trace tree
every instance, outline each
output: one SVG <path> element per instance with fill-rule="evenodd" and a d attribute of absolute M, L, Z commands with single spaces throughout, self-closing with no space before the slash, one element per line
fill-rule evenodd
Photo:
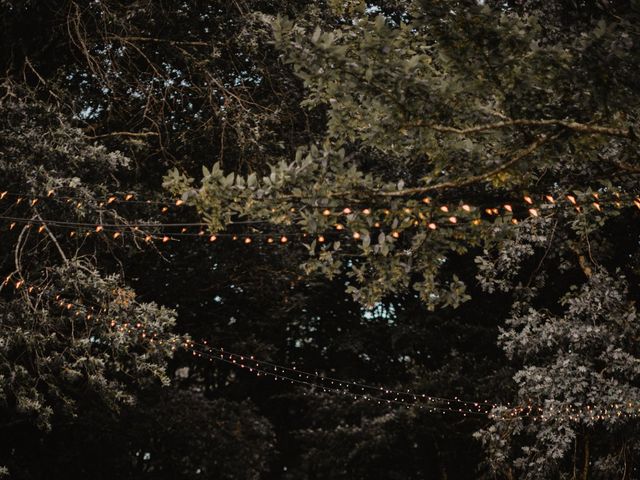
<path fill-rule="evenodd" d="M 511 359 L 515 357 L 523 360 L 522 368 L 515 374 L 520 404 L 540 408 L 543 413 L 530 419 L 510 416 L 507 412 L 497 412 L 497 422 L 479 435 L 489 448 L 491 464 L 510 475 L 513 470 L 519 471 L 524 478 L 547 478 L 559 476 L 559 472 L 571 470 L 580 472 L 581 478 L 632 478 L 634 469 L 632 460 L 637 454 L 637 412 L 639 395 L 638 380 L 640 361 L 636 343 L 638 323 L 634 302 L 630 300 L 624 278 L 611 278 L 604 271 L 596 271 L 581 288 L 574 287 L 561 301 L 565 311 L 560 315 L 519 304 L 500 337 L 500 342 Z M 521 452 L 503 438 L 528 437 Z"/>
<path fill-rule="evenodd" d="M 176 320 L 174 311 L 150 302 L 138 302 L 134 292 L 125 286 L 119 276 L 102 274 L 88 248 L 91 242 L 82 231 L 72 236 L 52 232 L 47 223 L 50 212 L 65 213 L 72 220 L 99 213 L 109 216 L 95 196 L 108 185 L 99 182 L 100 171 L 126 166 L 126 157 L 86 143 L 81 133 L 69 126 L 62 117 L 33 100 L 18 98 L 13 90 L 2 101 L 0 164 L 3 184 L 12 190 L 3 192 L 4 220 L 14 220 L 3 234 L 3 241 L 15 243 L 10 255 L 2 255 L 2 335 L 0 373 L 0 395 L 4 429 L 36 435 L 29 428 L 30 423 L 44 431 L 94 409 L 104 408 L 116 410 L 134 402 L 137 391 L 156 382 L 167 384 L 166 361 L 182 340 L 170 332 Z M 40 205 L 38 201 L 54 192 L 69 191 L 75 192 L 74 204 Z M 1 460 L 9 465 L 19 465 L 22 452 L 5 446 Z M 11 194 L 17 186 L 29 199 Z M 110 244 L 110 237 L 105 234 L 101 241 Z"/>
<path fill-rule="evenodd" d="M 624 226 L 635 220 L 637 212 L 638 97 L 637 84 L 629 81 L 640 60 L 636 50 L 638 9 L 633 6 L 551 19 L 529 2 L 524 9 L 455 2 L 423 2 L 395 21 L 385 16 L 363 17 L 325 32 L 279 18 L 274 21 L 274 35 L 284 61 L 290 63 L 309 90 L 304 105 L 327 108 L 327 136 L 322 146 L 301 147 L 293 161 L 284 158 L 265 171 L 243 176 L 224 171 L 218 163 L 207 169 L 199 182 L 174 169 L 165 179 L 166 188 L 196 206 L 215 233 L 239 218 L 265 221 L 282 231 L 307 233 L 310 259 L 302 265 L 307 273 L 319 271 L 329 278 L 348 272 L 347 291 L 368 307 L 413 287 L 429 307 L 458 306 L 470 298 L 453 264 L 476 257 L 477 277 L 486 294 L 501 291 L 511 294 L 513 332 L 503 335 L 502 342 L 513 359 L 517 335 L 527 335 L 540 324 L 559 329 L 572 315 L 544 321 L 526 309 L 558 309 L 557 285 L 576 284 L 560 303 L 589 311 L 591 292 L 607 282 L 607 269 L 637 278 L 637 245 L 633 241 L 636 229 Z M 522 396 L 546 390 L 544 414 L 551 408 L 580 409 L 613 381 L 606 373 L 597 374 L 597 361 L 564 363 L 563 353 L 552 354 L 544 364 L 542 351 L 525 356 L 524 364 L 514 378 Z M 531 476 L 561 475 L 569 467 L 570 442 L 586 456 L 584 472 L 589 473 L 589 452 L 583 438 L 612 436 L 582 414 L 556 420 L 565 433 L 556 437 L 562 443 L 525 447 L 525 460 L 513 464 Z M 638 404 L 635 377 L 615 378 L 621 386 L 589 407 L 611 413 L 611 405 Z M 528 445 L 513 422 L 494 431 L 503 443 L 491 458 L 499 463 L 507 446 Z M 604 476 L 616 471 L 633 472 L 630 443 L 623 459 L 599 460 Z M 525 429 L 530 438 L 546 439 L 554 431 L 544 422 L 531 422 Z M 592 379 L 590 400 L 575 397 L 581 373 Z M 628 369 L 632 372 L 638 356 L 632 347 L 620 347 Z M 632 432 L 636 423 L 632 415 L 620 422 L 621 431 Z M 538 470 L 536 464 L 557 458 L 556 470 Z M 621 306 L 610 317 L 632 319 Z M 559 381 L 575 371 L 572 381 Z M 551 382 L 542 389 L 539 377 Z M 621 248 L 621 259 L 611 253 Z M 585 324 L 578 336 L 590 331 Z M 586 355 L 602 356 L 591 349 Z"/>
<path fill-rule="evenodd" d="M 637 9 L 632 2 L 582 2 L 364 1 L 100 2 L 63 0 L 0 2 L 0 63 L 2 67 L 0 145 L 0 207 L 7 208 L 2 223 L 0 258 L 3 315 L 0 327 L 12 341 L 3 372 L 25 368 L 30 375 L 3 378 L 9 394 L 2 408 L 2 463 L 23 478 L 79 477 L 344 478 L 471 478 L 482 463 L 488 476 L 596 476 L 600 471 L 635 477 L 634 416 L 613 422 L 608 408 L 621 397 L 634 404 L 637 382 L 630 372 L 603 372 L 595 356 L 608 354 L 601 340 L 588 341 L 558 379 L 558 366 L 567 359 L 567 349 L 530 351 L 517 342 L 538 328 L 557 344 L 571 344 L 575 332 L 559 328 L 577 322 L 583 339 L 590 320 L 612 336 L 631 366 L 637 353 L 609 320 L 628 318 L 638 297 L 637 140 L 638 97 Z M 334 377 L 405 391 L 501 403 L 491 419 L 442 415 L 322 393 L 180 352 L 167 363 L 175 336 L 170 328 L 232 351 Z M 173 240 L 151 247 L 135 224 L 197 222 L 202 215 L 219 238 L 213 243 L 182 235 L 180 227 L 148 227 L 149 234 L 169 233 Z M 601 392 L 615 380 L 619 394 L 587 405 L 607 418 L 592 425 L 575 390 Z M 106 388 L 89 387 L 83 356 L 104 363 L 97 371 Z M 613 300 L 608 316 L 595 313 L 591 300 L 604 285 Z M 32 412 L 17 412 L 13 390 L 42 405 Z M 171 205 L 159 185 L 167 168 L 166 187 L 192 207 Z M 540 391 L 539 374 L 552 379 L 553 394 Z M 120 342 L 111 350 L 97 348 L 94 339 Z M 152 346 L 145 330 L 155 331 L 165 344 Z M 39 381 L 34 365 L 44 368 L 51 389 Z M 566 443 L 538 445 L 550 433 Z M 553 459 L 547 471 L 537 468 L 538 459 Z M 29 425 L 50 420 L 48 433 Z M 31 349 L 27 358 L 15 353 L 22 344 Z M 544 409 L 568 408 L 556 418 Z M 108 323 L 82 323 L 91 315 Z M 53 367 L 46 360 L 53 354 L 61 361 Z M 158 388 L 170 377 L 175 388 Z"/>

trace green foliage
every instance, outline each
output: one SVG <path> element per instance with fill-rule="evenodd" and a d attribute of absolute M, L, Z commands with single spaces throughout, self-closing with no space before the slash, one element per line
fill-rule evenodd
<path fill-rule="evenodd" d="M 88 144 L 80 131 L 69 126 L 58 113 L 27 96 L 3 99 L 0 121 L 0 176 L 3 187 L 45 199 L 49 192 L 73 192 L 76 199 L 73 204 L 61 201 L 62 206 L 47 202 L 42 205 L 20 202 L 13 198 L 2 214 L 17 217 L 25 215 L 34 223 L 20 223 L 3 234 L 2 278 L 0 304 L 0 408 L 7 427 L 19 425 L 28 430 L 31 424 L 46 432 L 56 424 L 73 421 L 94 409 L 118 411 L 124 406 L 134 403 L 138 392 L 155 384 L 168 384 L 167 362 L 181 339 L 170 332 L 175 323 L 175 312 L 152 302 L 138 302 L 135 292 L 126 286 L 119 275 L 105 273 L 98 268 L 95 256 L 87 248 L 90 240 L 72 238 L 64 232 L 36 228 L 34 224 L 50 218 L 74 221 L 94 218 L 97 213 L 117 221 L 118 215 L 106 211 L 98 199 L 110 186 L 102 182 L 105 172 L 128 166 L 128 159 L 117 152 L 110 153 L 103 147 Z M 104 236 L 103 241 L 108 248 L 111 242 Z M 1 461 L 10 460 L 3 454 Z"/>
<path fill-rule="evenodd" d="M 445 9 L 410 10 L 414 18 L 395 24 L 381 16 L 360 18 L 329 31 L 308 31 L 281 17 L 274 24 L 275 43 L 309 90 L 304 106 L 328 109 L 327 136 L 322 148 L 298 148 L 294 162 L 281 160 L 262 175 L 256 172 L 243 177 L 224 171 L 218 162 L 195 189 L 192 179 L 173 170 L 165 179 L 165 187 L 194 204 L 216 232 L 238 218 L 262 219 L 276 225 L 293 224 L 313 235 L 325 233 L 339 223 L 362 241 L 347 253 L 356 257 L 343 262 L 344 241 L 307 245 L 312 259 L 302 266 L 307 273 L 320 271 L 330 278 L 345 268 L 355 280 L 348 291 L 368 306 L 411 285 L 430 307 L 456 305 L 468 299 L 460 282 L 438 274 L 451 251 L 460 254 L 493 236 L 489 228 L 430 231 L 429 222 L 447 223 L 449 215 L 421 203 L 423 195 L 437 195 L 443 204 L 453 199 L 456 217 L 463 220 L 476 216 L 461 208 L 463 200 L 479 206 L 512 199 L 514 189 L 557 195 L 594 189 L 632 194 L 634 182 L 623 173 L 637 168 L 627 163 L 628 155 L 637 155 L 638 142 L 632 130 L 639 104 L 622 100 L 632 93 L 623 73 L 633 70 L 640 60 L 634 50 L 621 50 L 616 60 L 620 71 L 620 99 L 607 98 L 606 104 L 592 101 L 595 94 L 587 70 L 594 49 L 617 40 L 605 36 L 602 22 L 578 39 L 566 37 L 562 47 L 544 42 L 550 33 L 542 28 L 540 16 L 524 16 L 485 7 L 454 9 L 450 13 Z M 593 226 L 575 225 L 583 230 L 602 227 L 604 220 L 615 213 L 610 209 Z M 374 209 L 374 215 L 342 214 L 342 209 Z M 629 26 L 625 19 L 606 28 L 620 32 Z M 425 278 L 412 283 L 413 274 Z M 519 224 L 512 235 L 523 229 Z"/>
<path fill-rule="evenodd" d="M 22 290 L 15 299 L 0 303 L 3 314 L 0 377 L 2 405 L 11 421 L 28 421 L 49 430 L 54 413 L 63 417 L 75 417 L 87 398 L 111 410 L 135 402 L 135 391 L 155 381 L 167 384 L 169 380 L 165 373 L 166 361 L 179 339 L 168 332 L 175 322 L 174 312 L 150 303 L 137 303 L 134 293 L 113 276 L 103 277 L 85 262 L 77 261 L 48 269 L 45 283 L 31 293 Z"/>
<path fill-rule="evenodd" d="M 573 289 L 560 301 L 565 310 L 559 315 L 519 305 L 500 337 L 500 342 L 510 359 L 516 357 L 524 361 L 523 368 L 513 376 L 518 386 L 518 403 L 543 406 L 547 416 L 540 419 L 504 418 L 478 434 L 489 450 L 491 467 L 505 474 L 514 469 L 525 478 L 548 478 L 557 476 L 573 453 L 573 468 L 588 468 L 593 465 L 593 478 L 611 478 L 622 474 L 624 464 L 616 460 L 619 451 L 637 452 L 638 421 L 631 416 L 640 394 L 638 383 L 640 372 L 640 359 L 636 340 L 639 330 L 637 314 L 623 278 L 614 279 L 602 271 L 596 271 L 585 286 Z M 524 437 L 530 446 L 516 449 L 517 437 Z M 580 451 L 582 459 L 573 451 Z M 605 415 L 613 410 L 614 416 Z"/>
<path fill-rule="evenodd" d="M 0 203 L 5 216 L 31 217 L 34 226 L 0 224 L 0 280 L 11 277 L 0 293 L 0 430 L 0 462 L 17 478 L 474 478 L 480 463 L 496 478 L 635 478 L 638 460 L 637 420 L 625 417 L 594 421 L 586 414 L 506 421 L 497 409 L 493 421 L 433 415 L 322 395 L 188 355 L 171 356 L 177 330 L 236 351 L 346 379 L 450 397 L 533 404 L 558 409 L 638 400 L 636 309 L 640 268 L 637 211 L 630 201 L 638 192 L 638 2 L 440 1 L 343 1 L 133 2 L 62 0 L 0 2 L 0 189 L 44 197 L 36 205 Z M 63 226 L 37 232 L 40 219 L 126 224 L 135 220 L 194 221 L 204 217 L 212 232 L 286 234 L 292 241 L 280 246 L 182 239 L 163 245 L 159 252 L 104 232 L 72 237 Z M 193 206 L 160 214 L 154 206 L 103 203 L 107 192 L 134 192 L 142 198 L 161 198 L 160 176 L 166 188 Z M 521 199 L 526 193 L 537 201 L 550 194 L 564 207 L 540 208 L 538 217 L 529 215 Z M 514 208 L 489 217 L 484 210 L 507 203 Z M 561 199 L 573 194 L 581 211 Z M 176 388 L 158 388 L 170 379 Z"/>
<path fill-rule="evenodd" d="M 319 272 L 332 279 L 347 271 L 346 291 L 367 307 L 413 288 L 428 308 L 459 306 L 468 299 L 469 280 L 458 277 L 460 260 L 476 260 L 476 278 L 486 293 L 508 293 L 515 308 L 555 308 L 566 277 L 586 275 L 592 286 L 604 265 L 620 269 L 609 249 L 618 244 L 637 250 L 626 235 L 616 238 L 617 221 L 633 221 L 632 210 L 614 206 L 615 194 L 627 199 L 637 194 L 638 152 L 637 121 L 640 116 L 637 84 L 628 80 L 639 67 L 637 9 L 632 7 L 596 20 L 578 16 L 568 25 L 530 4 L 523 9 L 458 2 L 423 2 L 408 7 L 400 17 L 363 15 L 330 28 L 312 27 L 304 20 L 278 18 L 274 25 L 275 44 L 307 88 L 304 107 L 327 110 L 327 131 L 322 147 L 300 147 L 294 160 L 283 160 L 248 175 L 234 175 L 218 165 L 198 182 L 172 171 L 165 179 L 165 187 L 194 204 L 216 232 L 241 219 L 265 221 L 277 228 L 301 229 L 315 239 L 306 245 L 311 258 L 300 267 L 308 274 Z M 490 465 L 508 478 L 514 469 L 532 477 L 561 476 L 568 466 L 572 448 L 589 450 L 582 440 L 603 429 L 588 423 L 578 437 L 572 425 L 530 423 L 521 437 L 514 421 L 485 429 Z M 546 394 L 553 405 L 592 402 L 612 385 L 608 380 L 598 381 L 598 365 L 566 362 L 555 354 L 545 363 L 542 350 L 521 356 L 522 368 L 514 378 L 523 395 Z M 569 192 L 583 208 L 548 208 L 514 225 L 508 212 L 495 222 L 474 223 L 484 208 L 521 201 L 522 195 L 562 197 Z M 634 401 L 638 398 L 633 378 L 627 378 L 605 398 Z M 591 398 L 578 398 L 580 372 L 594 381 Z M 607 473 L 617 469 L 607 451 L 599 452 L 598 468 Z M 534 316 L 519 316 L 523 332 L 537 331 Z M 610 196 L 605 209 L 592 207 L 593 194 Z M 525 455 L 517 461 L 509 449 L 521 446 Z M 441 228 L 455 214 L 457 228 Z M 534 389 L 531 377 L 549 379 Z M 565 302 L 589 306 L 586 297 Z M 508 353 L 513 353 L 506 333 L 502 338 Z M 436 207 L 444 204 L 450 208 L 445 214 Z"/>

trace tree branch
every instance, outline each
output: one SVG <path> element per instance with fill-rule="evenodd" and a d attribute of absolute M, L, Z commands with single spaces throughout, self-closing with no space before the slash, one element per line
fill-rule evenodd
<path fill-rule="evenodd" d="M 540 136 L 526 148 L 515 154 L 512 158 L 501 165 L 485 173 L 454 181 L 443 182 L 438 184 L 422 187 L 418 187 L 395 191 L 381 192 L 378 195 L 386 197 L 396 197 L 419 194 L 427 192 L 441 190 L 451 188 L 457 188 L 473 184 L 487 179 L 505 170 L 527 156 L 534 152 L 551 138 L 555 138 L 558 136 L 549 137 L 544 134 Z"/>
<path fill-rule="evenodd" d="M 507 128 L 515 126 L 548 127 L 560 127 L 581 133 L 596 134 L 630 138 L 635 138 L 632 128 L 620 128 L 586 124 L 568 120 L 560 120 L 554 119 L 542 120 L 514 119 L 497 122 L 461 128 L 425 122 L 419 122 L 412 124 L 407 124 L 406 126 L 429 128 L 436 131 L 444 133 L 453 133 L 463 135 Z"/>
<path fill-rule="evenodd" d="M 166 43 L 172 45 L 197 46 L 204 46 L 208 47 L 212 45 L 208 42 L 198 41 L 185 41 L 165 39 L 151 37 L 129 36 L 111 36 L 106 38 L 110 40 L 114 40 L 132 42 L 141 42 L 162 43 Z"/>
<path fill-rule="evenodd" d="M 104 134 L 92 136 L 87 136 L 87 138 L 93 140 L 103 138 L 113 137 L 117 136 L 134 138 L 137 137 L 143 137 L 156 136 L 160 135 L 156 132 L 131 132 L 121 131 L 119 132 L 112 132 Z"/>

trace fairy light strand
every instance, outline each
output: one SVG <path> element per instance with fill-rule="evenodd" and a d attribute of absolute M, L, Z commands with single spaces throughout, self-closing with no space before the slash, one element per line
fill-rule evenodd
<path fill-rule="evenodd" d="M 450 399 L 436 397 L 440 403 L 425 404 L 420 402 L 420 396 L 413 394 L 406 400 L 401 397 L 405 392 L 375 387 L 375 393 L 353 392 L 344 387 L 340 388 L 320 382 L 311 381 L 315 376 L 294 368 L 286 367 L 268 362 L 257 360 L 252 356 L 228 353 L 213 354 L 212 347 L 207 344 L 188 340 L 180 343 L 183 348 L 197 357 L 223 361 L 228 364 L 262 376 L 270 376 L 277 379 L 352 398 L 372 401 L 383 404 L 422 409 L 432 412 L 459 414 L 463 416 L 472 415 L 485 416 L 493 420 L 514 421 L 529 419 L 536 421 L 543 421 L 560 417 L 576 422 L 587 420 L 592 421 L 601 421 L 613 418 L 640 416 L 640 403 L 623 402 L 607 405 L 565 405 L 556 408 L 552 405 L 546 410 L 530 401 L 528 405 L 512 407 L 508 405 L 490 404 L 483 402 L 467 402 L 475 408 L 460 404 L 458 398 Z M 56 295 L 55 299 L 60 308 L 70 312 L 76 308 L 76 317 L 89 310 L 93 313 L 84 315 L 87 322 L 100 313 L 94 313 L 93 307 L 82 304 L 76 304 Z M 141 337 L 146 339 L 152 344 L 164 345 L 164 341 L 156 338 L 157 332 L 145 332 L 142 323 L 125 323 L 116 327 L 120 331 L 139 331 Z M 26 290 L 30 293 L 35 289 L 44 290 L 36 286 L 28 286 L 23 280 L 13 281 L 10 275 L 1 285 L 6 285 L 12 281 L 16 290 Z M 458 408 L 442 405 L 445 401 L 458 402 Z M 175 338 L 170 349 L 175 350 Z M 116 328 L 115 320 L 109 326 Z M 356 385 L 358 382 L 341 382 Z M 482 405 L 492 408 L 482 409 Z"/>

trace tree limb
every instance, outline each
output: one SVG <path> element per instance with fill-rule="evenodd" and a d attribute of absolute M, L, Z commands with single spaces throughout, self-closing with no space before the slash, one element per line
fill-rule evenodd
<path fill-rule="evenodd" d="M 545 120 L 514 119 L 497 122 L 461 128 L 426 122 L 418 122 L 406 126 L 429 128 L 436 131 L 444 133 L 453 133 L 463 135 L 507 128 L 515 126 L 548 127 L 560 127 L 581 133 L 596 134 L 614 136 L 628 138 L 634 138 L 634 134 L 632 128 L 620 128 L 586 124 L 568 120 L 549 119 Z"/>
<path fill-rule="evenodd" d="M 419 194 L 431 191 L 441 190 L 451 188 L 457 188 L 473 184 L 487 179 L 505 170 L 522 159 L 526 157 L 535 151 L 544 144 L 551 138 L 557 137 L 557 135 L 550 137 L 544 134 L 540 136 L 526 148 L 515 154 L 511 159 L 499 166 L 485 173 L 454 181 L 449 181 L 429 186 L 412 188 L 396 191 L 380 192 L 378 195 L 386 197 L 396 197 Z"/>
<path fill-rule="evenodd" d="M 135 137 L 145 137 L 156 136 L 160 135 L 156 132 L 131 132 L 121 131 L 119 132 L 112 132 L 104 134 L 92 136 L 88 136 L 86 137 L 92 140 L 103 138 L 114 137 L 118 136 L 134 138 Z"/>

